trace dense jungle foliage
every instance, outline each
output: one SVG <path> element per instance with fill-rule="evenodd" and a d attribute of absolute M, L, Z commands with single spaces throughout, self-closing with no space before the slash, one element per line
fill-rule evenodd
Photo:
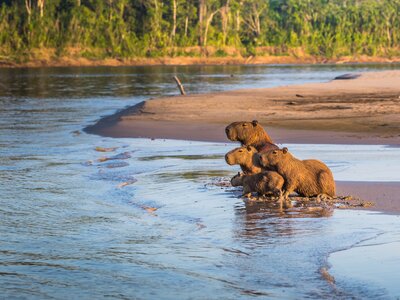
<path fill-rule="evenodd" d="M 225 56 L 234 53 L 246 56 L 259 54 L 278 55 L 290 55 L 294 49 L 301 54 L 320 56 L 331 58 L 352 55 L 387 56 L 400 55 L 400 0 L 187 0 L 8 0 L 0 0 L 0 57 L 25 57 L 37 49 L 53 49 L 55 55 L 64 55 L 70 52 L 89 58 L 114 58 L 207 55 L 207 48 L 214 48 L 213 56 Z"/>

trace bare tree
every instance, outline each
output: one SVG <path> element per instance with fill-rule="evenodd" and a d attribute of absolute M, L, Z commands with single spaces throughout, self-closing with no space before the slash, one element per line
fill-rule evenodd
<path fill-rule="evenodd" d="M 176 39 L 175 38 L 176 32 L 176 24 L 177 20 L 176 22 L 177 14 L 177 0 L 173 0 L 173 23 L 171 35 L 172 40 Z"/>
<path fill-rule="evenodd" d="M 32 11 L 32 1 L 30 0 L 25 0 L 25 4 L 28 16 L 28 21 L 30 24 L 30 20 Z"/>
<path fill-rule="evenodd" d="M 204 39 L 203 32 L 204 24 L 204 20 L 206 13 L 207 8 L 206 4 L 206 0 L 199 0 L 198 16 L 199 20 L 199 45 L 202 46 L 204 45 Z"/>
<path fill-rule="evenodd" d="M 42 18 L 44 13 L 44 8 L 45 0 L 37 0 L 37 5 L 39 9 L 40 13 L 40 17 Z"/>

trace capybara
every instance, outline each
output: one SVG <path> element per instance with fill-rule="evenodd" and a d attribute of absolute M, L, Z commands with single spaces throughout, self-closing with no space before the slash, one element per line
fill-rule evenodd
<path fill-rule="evenodd" d="M 310 197 L 325 194 L 332 197 L 335 195 L 335 184 L 332 172 L 324 163 L 318 160 L 311 159 L 307 160 L 300 160 L 296 158 L 285 147 L 282 149 L 274 150 L 267 152 L 258 154 L 259 161 L 261 166 L 269 168 L 279 173 L 285 180 L 283 197 L 287 200 L 290 193 L 295 192 L 301 196 Z"/>
<path fill-rule="evenodd" d="M 228 165 L 234 165 L 239 164 L 242 170 L 245 175 L 249 175 L 258 173 L 262 171 L 261 167 L 258 164 L 258 158 L 256 155 L 258 152 L 254 147 L 250 146 L 242 146 L 244 147 L 239 147 L 232 150 L 225 154 L 225 159 Z"/>
<path fill-rule="evenodd" d="M 283 177 L 276 172 L 270 171 L 264 172 L 252 175 L 246 175 L 239 173 L 232 178 L 231 181 L 232 186 L 243 186 L 243 195 L 247 195 L 253 192 L 257 192 L 259 196 L 271 193 L 276 196 L 280 196 L 284 182 Z"/>
<path fill-rule="evenodd" d="M 257 120 L 250 122 L 243 122 L 245 121 L 238 122 L 234 122 L 229 125 L 225 128 L 226 135 L 229 140 L 233 141 L 237 141 L 241 142 L 242 146 L 252 146 L 256 148 L 258 152 L 268 150 L 279 149 L 273 142 L 269 135 L 266 132 L 263 127 L 259 124 Z"/>

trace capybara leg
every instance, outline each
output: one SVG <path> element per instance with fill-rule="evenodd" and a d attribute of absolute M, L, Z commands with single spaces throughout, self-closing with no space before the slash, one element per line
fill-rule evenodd
<path fill-rule="evenodd" d="M 282 198 L 286 200 L 287 199 L 289 198 L 290 193 L 291 192 L 287 190 L 283 193 Z"/>
<path fill-rule="evenodd" d="M 282 196 L 282 190 L 275 188 L 277 189 L 274 189 L 272 193 L 274 197 L 275 196 L 277 198 L 281 198 Z"/>
<path fill-rule="evenodd" d="M 242 197 L 250 199 L 252 196 L 253 195 L 249 192 L 245 193 L 247 192 L 243 192 Z"/>
<path fill-rule="evenodd" d="M 292 204 L 290 199 L 288 198 L 289 199 L 285 199 L 285 203 L 283 204 L 285 204 L 285 208 L 292 208 Z"/>
<path fill-rule="evenodd" d="M 282 191 L 279 198 L 279 205 L 280 211 L 283 211 L 284 204 L 285 200 L 284 195 L 283 196 Z"/>
<path fill-rule="evenodd" d="M 317 197 L 317 203 L 320 203 L 321 201 L 325 201 L 333 199 L 332 197 L 326 194 L 318 194 Z"/>
<path fill-rule="evenodd" d="M 326 195 L 331 197 L 335 196 L 335 183 L 332 177 L 332 175 L 327 172 L 322 172 L 318 178 L 319 184 L 322 188 L 322 194 L 326 194 Z"/>

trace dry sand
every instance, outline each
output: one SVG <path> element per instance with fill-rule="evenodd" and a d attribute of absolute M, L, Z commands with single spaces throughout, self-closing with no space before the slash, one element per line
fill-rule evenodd
<path fill-rule="evenodd" d="M 227 142 L 223 128 L 232 121 L 257 119 L 265 128 L 276 143 L 375 144 L 400 145 L 400 71 L 383 71 L 385 72 L 364 73 L 359 78 L 348 80 L 335 80 L 325 83 L 297 85 L 272 88 L 230 91 L 226 92 L 172 97 L 148 100 L 100 120 L 94 125 L 86 128 L 87 132 L 113 137 L 140 137 Z M 400 183 L 358 182 L 338 182 L 338 195 L 352 195 L 376 202 L 375 209 L 387 212 L 400 212 Z"/>

